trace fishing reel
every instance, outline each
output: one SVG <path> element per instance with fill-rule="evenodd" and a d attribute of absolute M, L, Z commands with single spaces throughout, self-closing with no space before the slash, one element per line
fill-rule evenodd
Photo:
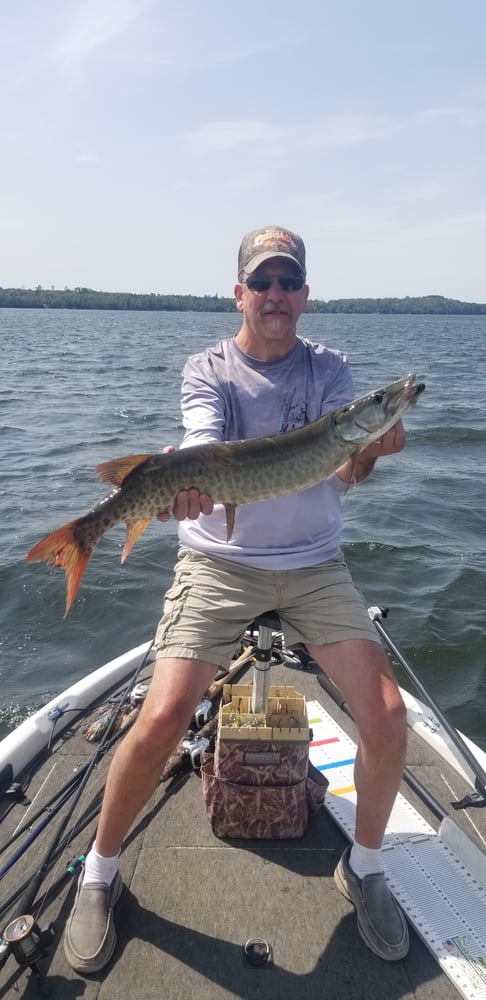
<path fill-rule="evenodd" d="M 205 737 L 190 733 L 181 741 L 181 748 L 184 755 L 190 758 L 191 763 L 193 770 L 199 770 L 202 765 L 204 752 L 210 747 L 210 740 Z"/>
<path fill-rule="evenodd" d="M 133 704 L 138 706 L 142 703 L 145 698 L 149 688 L 148 684 L 142 682 L 135 685 L 130 694 L 130 700 Z"/>
<path fill-rule="evenodd" d="M 2 936 L 4 944 L 8 947 L 21 968 L 30 968 L 37 981 L 42 996 L 49 996 L 50 992 L 43 978 L 37 965 L 38 960 L 45 957 L 48 953 L 48 947 L 54 942 L 56 935 L 55 924 L 51 923 L 41 929 L 32 915 L 21 915 L 12 919 L 5 928 Z"/>
<path fill-rule="evenodd" d="M 204 725 L 208 723 L 211 718 L 213 705 L 211 699 L 203 699 L 196 707 L 194 711 L 194 721 L 197 729 L 201 729 Z"/>

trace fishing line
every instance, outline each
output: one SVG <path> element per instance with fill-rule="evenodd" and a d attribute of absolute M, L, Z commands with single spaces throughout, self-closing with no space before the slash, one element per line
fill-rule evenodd
<path fill-rule="evenodd" d="M 26 829 L 25 821 L 35 803 L 51 776 L 57 765 L 56 761 L 51 768 L 48 774 L 45 778 L 33 799 L 31 801 L 24 815 L 23 819 L 17 825 L 12 834 L 10 844 L 16 837 L 20 828 Z M 34 822 L 34 817 L 28 823 Z M 2 852 L 5 848 L 1 848 Z"/>

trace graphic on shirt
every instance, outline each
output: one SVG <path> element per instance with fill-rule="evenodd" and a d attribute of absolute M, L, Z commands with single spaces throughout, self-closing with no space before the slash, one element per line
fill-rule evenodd
<path fill-rule="evenodd" d="M 307 412 L 307 407 L 305 399 L 301 398 L 296 400 L 297 388 L 295 387 L 284 401 L 284 410 L 280 432 L 286 432 L 307 425 L 310 421 Z"/>

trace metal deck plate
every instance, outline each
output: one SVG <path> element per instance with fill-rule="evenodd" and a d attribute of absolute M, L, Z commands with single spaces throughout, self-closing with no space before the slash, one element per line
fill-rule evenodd
<path fill-rule="evenodd" d="M 392 892 L 417 932 L 461 995 L 468 1000 L 486 1000 L 486 889 L 440 836 L 403 796 L 398 794 L 385 835 L 383 849 L 384 870 Z M 356 746 L 316 700 L 307 703 L 309 723 L 313 731 L 313 740 L 310 746 L 310 758 L 315 767 L 322 771 L 329 781 L 325 807 L 347 837 L 353 840 L 356 799 L 353 774 Z"/>

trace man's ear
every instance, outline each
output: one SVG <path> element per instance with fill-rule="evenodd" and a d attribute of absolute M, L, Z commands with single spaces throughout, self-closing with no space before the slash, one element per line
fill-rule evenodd
<path fill-rule="evenodd" d="M 234 293 L 236 301 L 236 307 L 238 312 L 243 312 L 243 291 L 244 293 L 243 284 L 237 283 L 234 288 Z"/>

